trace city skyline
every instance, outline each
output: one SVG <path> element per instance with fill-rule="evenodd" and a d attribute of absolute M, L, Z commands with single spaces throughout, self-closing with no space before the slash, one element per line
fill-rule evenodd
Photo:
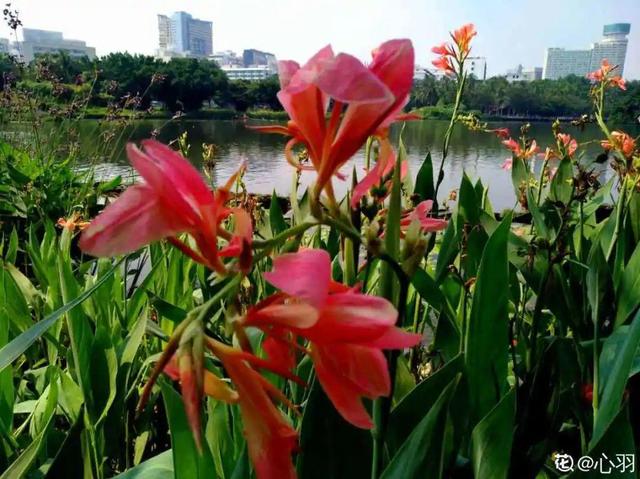
<path fill-rule="evenodd" d="M 67 37 L 80 39 L 95 47 L 99 56 L 118 50 L 153 55 L 158 45 L 157 14 L 185 10 L 197 18 L 214 22 L 214 51 L 254 48 L 272 52 L 280 59 L 292 59 L 303 62 L 325 44 L 331 43 L 336 51 L 345 51 L 366 60 L 371 49 L 386 39 L 397 37 L 411 37 L 416 48 L 416 64 L 429 67 L 434 56 L 429 48 L 445 39 L 449 31 L 466 22 L 475 23 L 479 33 L 472 55 L 487 58 L 487 77 L 500 75 L 520 64 L 529 69 L 543 65 L 546 48 L 580 49 L 600 39 L 603 25 L 610 23 L 632 23 L 624 75 L 630 79 L 640 79 L 640 9 L 636 0 L 618 0 L 605 3 L 570 0 L 561 3 L 548 0 L 519 2 L 517 10 L 507 0 L 488 0 L 480 5 L 470 0 L 402 0 L 391 3 L 383 0 L 353 0 L 346 5 L 338 0 L 327 0 L 309 5 L 289 0 L 273 0 L 269 2 L 238 0 L 232 4 L 218 0 L 161 0 L 153 2 L 115 0 L 109 5 L 92 1 L 62 0 L 54 3 L 43 0 L 13 0 L 13 8 L 18 8 L 24 27 L 60 31 Z M 10 30 L 2 24 L 0 37 L 9 37 Z M 509 38 L 509 50 L 504 48 L 504 38 Z M 113 27 L 114 22 L 119 24 L 116 36 Z M 98 23 L 89 22 L 93 18 L 101 18 Z M 549 8 L 554 10 L 554 15 L 548 15 Z"/>

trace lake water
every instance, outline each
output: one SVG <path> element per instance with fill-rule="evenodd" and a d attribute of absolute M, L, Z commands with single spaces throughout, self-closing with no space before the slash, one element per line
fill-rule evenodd
<path fill-rule="evenodd" d="M 123 147 L 127 141 L 138 141 L 151 136 L 154 130 L 158 130 L 158 139 L 164 142 L 172 141 L 186 130 L 191 148 L 189 157 L 200 168 L 202 161 L 202 143 L 216 144 L 216 163 L 213 173 L 214 181 L 224 182 L 244 158 L 248 166 L 244 180 L 250 192 L 270 194 L 274 189 L 279 195 L 288 195 L 292 184 L 293 169 L 285 160 L 283 150 L 286 140 L 284 136 L 259 133 L 249 129 L 240 121 L 192 121 L 182 119 L 174 122 L 142 120 L 126 127 L 119 135 L 114 147 L 108 154 L 91 161 L 102 177 L 120 174 L 129 178 L 133 173 L 127 162 Z M 468 131 L 465 127 L 458 125 L 453 134 L 445 167 L 445 176 L 441 191 L 444 198 L 450 191 L 458 187 L 463 171 L 473 178 L 481 178 L 489 188 L 489 196 L 495 209 L 514 207 L 515 199 L 510 178 L 510 173 L 501 169 L 501 165 L 509 153 L 497 137 L 492 134 Z M 427 120 L 407 122 L 403 137 L 407 150 L 411 173 L 414 178 L 426 154 L 431 151 L 436 171 L 441 158 L 442 140 L 448 124 L 446 121 Z M 591 155 L 602 151 L 595 140 L 600 139 L 602 134 L 591 124 L 582 132 L 577 128 L 567 124 L 566 131 L 570 133 L 581 143 L 592 141 L 587 150 Z M 96 121 L 86 120 L 81 123 L 79 128 L 81 149 L 89 152 L 96 143 L 95 139 L 96 131 L 106 128 Z M 554 143 L 549 123 L 533 123 L 529 135 L 536 139 L 541 149 Z M 340 171 L 347 175 L 351 174 L 354 162 L 361 178 L 363 155 L 362 151 Z M 518 134 L 521 123 L 505 122 L 490 127 L 508 127 L 514 135 Z M 343 193 L 350 181 L 333 180 L 337 193 Z M 314 172 L 304 172 L 302 180 L 303 185 L 310 184 L 314 177 Z M 395 124 L 391 134 L 396 144 L 400 129 Z M 251 124 L 269 124 L 261 121 L 252 121 Z"/>

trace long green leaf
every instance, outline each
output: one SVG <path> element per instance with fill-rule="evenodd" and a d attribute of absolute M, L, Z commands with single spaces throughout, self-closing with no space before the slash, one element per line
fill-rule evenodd
<path fill-rule="evenodd" d="M 474 471 L 474 478 L 479 479 L 499 479 L 508 477 L 513 436 L 515 409 L 515 389 L 511 389 L 501 400 L 477 425 L 472 432 L 472 456 Z"/>
<path fill-rule="evenodd" d="M 116 262 L 112 268 L 89 289 L 51 314 L 18 336 L 0 350 L 0 372 L 9 365 L 22 354 L 39 338 L 51 327 L 55 324 L 57 320 L 90 297 L 93 293 L 98 288 L 111 277 L 123 260 L 124 258 Z"/>
<path fill-rule="evenodd" d="M 511 216 L 509 213 L 490 237 L 484 249 L 475 287 L 471 311 L 467 326 L 465 341 L 465 360 L 470 393 L 472 422 L 476 423 L 492 409 L 506 390 L 508 351 L 508 321 L 509 267 L 507 252 L 507 243 L 510 230 Z"/>
<path fill-rule="evenodd" d="M 174 473 L 172 451 L 168 450 L 143 462 L 137 466 L 125 472 L 113 477 L 113 479 L 174 479 Z"/>
<path fill-rule="evenodd" d="M 382 474 L 381 479 L 422 479 L 426 477 L 434 479 L 441 479 L 444 467 L 443 458 L 445 443 L 444 439 L 450 400 L 458 383 L 457 377 L 443 390 L 438 399 L 421 421 L 417 425 L 411 434 L 392 459 Z"/>

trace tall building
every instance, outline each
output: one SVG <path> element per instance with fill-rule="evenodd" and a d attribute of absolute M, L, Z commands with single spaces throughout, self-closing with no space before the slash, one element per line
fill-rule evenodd
<path fill-rule="evenodd" d="M 255 66 L 260 65 L 265 65 L 277 71 L 277 62 L 276 58 L 274 54 L 254 49 L 245 49 L 243 52 L 243 62 L 245 67 Z"/>
<path fill-rule="evenodd" d="M 8 39 L 0 38 L 0 54 L 8 54 L 9 52 L 9 41 Z"/>
<path fill-rule="evenodd" d="M 230 50 L 223 51 L 215 52 L 208 58 L 217 63 L 221 67 L 228 66 L 243 67 L 244 65 L 243 58 L 234 52 Z"/>
<path fill-rule="evenodd" d="M 158 56 L 162 58 L 183 57 L 191 57 L 204 58 L 208 57 L 213 53 L 212 30 L 212 22 L 195 19 L 189 14 L 181 11 L 173 13 L 170 17 L 165 15 L 158 15 Z"/>
<path fill-rule="evenodd" d="M 95 58 L 96 55 L 94 47 L 88 47 L 84 41 L 68 39 L 64 39 L 62 32 L 23 28 L 23 41 L 17 42 L 14 46 L 21 60 L 28 63 L 38 56 L 45 54 L 53 54 L 63 52 L 73 57 L 87 57 L 91 59 Z"/>
<path fill-rule="evenodd" d="M 618 69 L 616 73 L 622 76 L 624 71 L 624 66 L 628 41 L 627 36 L 630 32 L 630 24 L 626 23 L 618 23 L 614 24 L 605 25 L 603 31 L 603 39 L 599 42 L 594 43 L 592 49 L 590 72 L 600 67 L 602 59 L 606 59 L 613 65 L 618 65 Z"/>
<path fill-rule="evenodd" d="M 467 57 L 464 66 L 465 73 L 470 76 L 474 76 L 477 80 L 485 80 L 486 78 L 487 69 L 486 58 L 484 57 Z"/>
<path fill-rule="evenodd" d="M 630 24 L 626 23 L 604 25 L 602 40 L 593 44 L 589 50 L 566 50 L 562 48 L 550 48 L 546 50 L 543 74 L 543 79 L 556 79 L 571 75 L 585 76 L 586 74 L 599 68 L 601 61 L 606 58 L 612 64 L 619 66 L 618 74 L 623 75 L 624 65 L 628 41 L 627 36 L 630 31 Z"/>

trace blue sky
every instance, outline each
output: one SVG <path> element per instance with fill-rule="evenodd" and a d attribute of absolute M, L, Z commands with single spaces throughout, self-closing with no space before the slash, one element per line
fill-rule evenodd
<path fill-rule="evenodd" d="M 466 22 L 475 22 L 479 35 L 474 41 L 474 54 L 486 56 L 489 75 L 500 74 L 521 62 L 525 67 L 542 66 L 545 47 L 585 48 L 600 38 L 603 24 L 614 22 L 632 23 L 625 73 L 626 78 L 640 78 L 640 0 L 259 0 L 77 0 L 13 0 L 14 7 L 19 8 L 25 27 L 61 30 L 67 37 L 85 40 L 101 54 L 118 51 L 152 54 L 157 42 L 156 14 L 184 10 L 200 18 L 214 21 L 214 50 L 257 48 L 274 52 L 279 58 L 303 61 L 327 43 L 332 43 L 336 50 L 349 52 L 365 60 L 371 49 L 384 40 L 396 37 L 407 37 L 413 39 L 418 64 L 429 65 L 433 57 L 429 50 L 434 45 L 446 39 L 448 31 Z M 9 37 L 8 28 L 1 26 L 0 37 Z"/>

